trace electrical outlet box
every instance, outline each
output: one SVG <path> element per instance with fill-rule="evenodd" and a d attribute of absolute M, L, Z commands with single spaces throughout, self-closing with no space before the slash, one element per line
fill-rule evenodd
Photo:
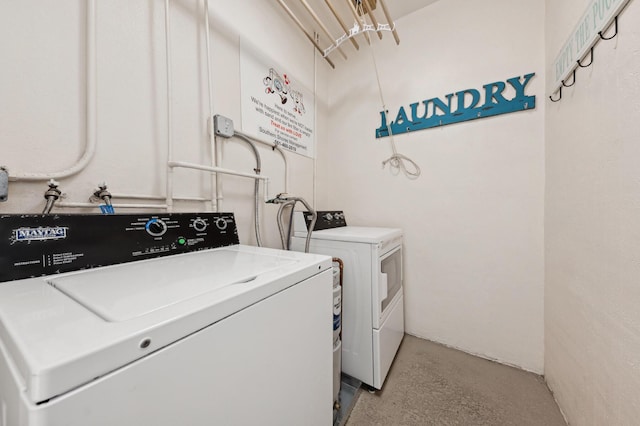
<path fill-rule="evenodd" d="M 233 122 L 230 118 L 225 117 L 221 115 L 214 115 L 213 120 L 214 118 L 214 131 L 217 136 L 221 136 L 226 138 L 230 138 L 234 135 L 234 131 Z"/>
<path fill-rule="evenodd" d="M 8 173 L 6 169 L 2 167 L 0 167 L 0 202 L 2 202 L 7 201 L 8 197 Z"/>

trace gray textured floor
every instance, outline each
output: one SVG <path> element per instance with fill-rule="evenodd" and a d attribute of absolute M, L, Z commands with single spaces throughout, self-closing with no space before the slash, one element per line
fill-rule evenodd
<path fill-rule="evenodd" d="M 567 426 L 542 377 L 480 358 L 424 340 L 406 335 L 382 391 L 371 394 L 365 391 L 361 393 L 346 424 L 347 426 L 396 425 L 472 425 Z"/>

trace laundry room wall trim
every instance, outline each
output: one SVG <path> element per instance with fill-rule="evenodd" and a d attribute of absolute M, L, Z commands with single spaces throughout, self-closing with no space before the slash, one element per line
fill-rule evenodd
<path fill-rule="evenodd" d="M 488 117 L 535 108 L 535 96 L 527 96 L 525 92 L 528 84 L 536 73 L 531 73 L 523 76 L 510 78 L 505 81 L 499 81 L 483 85 L 483 90 L 468 89 L 445 95 L 444 98 L 433 98 L 410 104 L 407 109 L 402 105 L 397 112 L 395 120 L 389 123 L 387 119 L 388 110 L 380 112 L 381 120 L 380 126 L 376 131 L 376 138 L 388 137 L 390 132 L 394 135 Z M 508 100 L 506 92 L 515 92 L 512 98 Z"/>

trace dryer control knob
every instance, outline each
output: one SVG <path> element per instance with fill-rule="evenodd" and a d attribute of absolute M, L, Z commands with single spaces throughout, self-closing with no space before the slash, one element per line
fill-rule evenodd
<path fill-rule="evenodd" d="M 226 220 L 223 218 L 217 218 L 215 222 L 216 227 L 220 230 L 224 230 L 226 229 L 228 225 Z"/>
<path fill-rule="evenodd" d="M 328 213 L 324 215 L 324 218 L 327 220 L 331 221 L 333 219 L 333 215 L 330 213 Z"/>
<path fill-rule="evenodd" d="M 192 224 L 194 229 L 199 232 L 202 232 L 206 230 L 208 225 L 207 224 L 205 220 L 200 218 L 198 218 L 193 220 Z"/>
<path fill-rule="evenodd" d="M 150 219 L 145 225 L 145 228 L 148 234 L 152 236 L 157 237 L 161 236 L 165 234 L 167 230 L 167 224 L 160 219 L 155 219 Z"/>

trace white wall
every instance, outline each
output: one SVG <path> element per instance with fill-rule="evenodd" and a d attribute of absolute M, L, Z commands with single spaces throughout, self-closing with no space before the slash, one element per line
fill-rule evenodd
<path fill-rule="evenodd" d="M 640 260 L 640 144 L 638 138 L 640 131 L 640 4 L 632 0 L 619 18 L 619 35 L 612 41 L 601 41 L 596 47 L 593 67 L 578 70 L 576 86 L 563 90 L 562 101 L 546 106 L 546 196 L 545 229 L 546 251 L 545 326 L 545 377 L 571 425 L 636 425 L 640 416 L 640 365 L 637 358 L 640 353 Z M 586 0 L 547 1 L 547 63 L 551 65 L 559 49 L 590 2 Z"/>
<path fill-rule="evenodd" d="M 349 61 L 336 60 L 337 70 L 331 72 L 276 4 L 270 1 L 226 2 L 211 0 L 215 111 L 240 122 L 239 39 L 247 39 L 284 66 L 309 88 L 317 84 L 317 118 L 318 178 L 314 180 L 314 160 L 290 154 L 290 192 L 316 201 L 319 208 L 343 208 L 352 224 L 402 227 L 406 232 L 405 254 L 406 318 L 408 332 L 536 372 L 543 372 L 571 424 L 635 424 L 640 412 L 636 396 L 640 383 L 637 355 L 640 351 L 640 315 L 637 308 L 640 241 L 638 170 L 640 31 L 640 8 L 633 0 L 620 19 L 620 37 L 597 46 L 594 67 L 579 71 L 576 87 L 565 90 L 562 103 L 548 104 L 545 91 L 545 55 L 549 64 L 588 2 L 583 0 L 537 2 L 532 0 L 443 0 L 397 21 L 402 44 L 395 46 L 389 34 L 374 47 L 388 109 L 395 112 L 400 105 L 532 72 L 537 74 L 527 91 L 537 96 L 537 109 L 398 136 L 398 149 L 419 163 L 423 176 L 413 181 L 380 168 L 391 152 L 387 139 L 374 140 L 381 108 L 370 53 L 363 41 L 357 54 L 347 43 Z M 85 1 L 0 0 L 0 163 L 13 171 L 54 171 L 68 167 L 81 155 L 85 128 Z M 112 0 L 98 4 L 98 153 L 84 172 L 60 181 L 68 201 L 85 201 L 98 183 L 106 179 L 113 192 L 163 194 L 167 136 L 163 1 L 155 0 Z M 205 120 L 208 113 L 201 0 L 172 0 L 175 159 L 206 163 L 210 155 Z M 237 213 L 242 243 L 252 243 L 252 182 L 225 176 L 223 209 Z M 8 202 L 0 204 L 0 213 L 41 212 L 46 183 L 11 182 Z M 175 181 L 177 195 L 206 196 L 212 191 L 209 177 L 180 170 Z M 239 142 L 225 143 L 224 166 L 250 171 L 254 165 L 248 150 Z M 282 190 L 283 169 L 280 158 L 263 147 L 263 174 L 271 176 L 273 194 Z M 264 241 L 278 247 L 273 206 L 264 206 Z M 176 211 L 205 210 L 203 203 L 176 203 Z M 318 76 L 314 81 L 314 59 Z"/>
<path fill-rule="evenodd" d="M 0 49 L 3 65 L 0 69 L 0 164 L 8 167 L 11 172 L 50 172 L 66 169 L 81 155 L 85 138 L 85 1 L 0 0 Z M 99 182 L 106 181 L 113 193 L 165 195 L 165 170 L 167 146 L 167 96 L 165 59 L 164 2 L 159 0 L 97 0 L 97 152 L 89 166 L 76 176 L 60 180 L 61 188 L 67 195 L 66 201 L 85 202 Z M 237 128 L 241 127 L 239 60 L 239 39 L 250 41 L 309 88 L 314 88 L 314 50 L 276 4 L 268 1 L 228 2 L 210 0 L 215 112 L 232 118 Z M 210 164 L 210 151 L 206 125 L 208 106 L 203 7 L 203 0 L 171 0 L 171 18 L 173 58 L 173 137 L 175 142 L 173 160 Z M 254 244 L 252 200 L 253 180 L 225 176 L 223 210 L 237 213 L 241 242 Z M 8 202 L 0 204 L 0 212 L 39 213 L 43 209 L 46 183 L 11 182 Z M 314 197 L 313 160 L 290 153 L 290 193 L 303 196 L 311 201 Z M 178 196 L 206 197 L 211 195 L 211 179 L 207 174 L 177 169 L 174 193 Z M 223 166 L 249 172 L 255 167 L 251 153 L 242 142 L 225 142 Z M 267 148 L 260 148 L 263 161 L 262 174 L 271 177 L 272 196 L 284 190 L 284 168 L 280 156 Z M 322 146 L 326 124 L 326 66 L 320 57 L 318 61 L 318 102 L 317 145 Z M 280 244 L 275 227 L 275 205 L 262 206 L 265 245 L 276 247 Z M 208 207 L 205 203 L 176 202 L 175 211 L 202 211 Z M 113 200 L 128 203 L 136 200 Z"/>
<path fill-rule="evenodd" d="M 395 138 L 400 152 L 418 162 L 423 175 L 414 181 L 382 169 L 381 162 L 392 154 L 388 139 L 374 139 L 374 130 L 380 125 L 379 112 L 381 107 L 371 55 L 365 44 L 331 75 L 329 148 L 331 162 L 321 172 L 329 186 L 327 208 L 344 209 L 350 224 L 402 227 L 405 231 L 405 253 L 406 329 L 410 333 L 539 373 L 543 371 L 543 207 L 544 185 L 544 3 L 532 0 L 493 0 L 489 1 L 443 0 L 397 21 L 401 43 L 397 47 L 388 33 L 382 42 L 375 41 L 374 48 L 387 107 L 394 117 L 399 106 L 469 88 L 482 88 L 483 84 L 536 72 L 526 92 L 537 97 L 537 109 L 401 135 Z"/>

